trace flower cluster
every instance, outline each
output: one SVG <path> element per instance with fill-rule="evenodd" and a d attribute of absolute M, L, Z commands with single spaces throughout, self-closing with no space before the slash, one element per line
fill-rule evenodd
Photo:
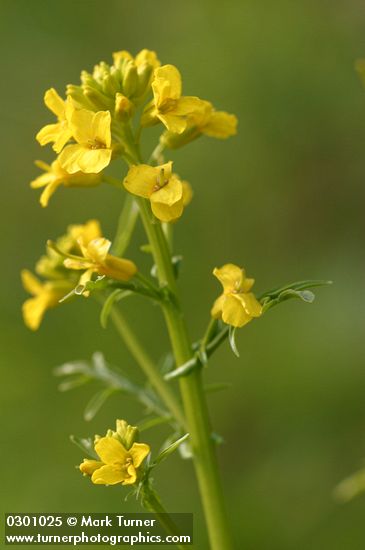
<path fill-rule="evenodd" d="M 32 330 L 38 329 L 47 309 L 51 308 L 59 304 L 60 300 L 79 285 L 85 285 L 91 278 L 94 273 L 117 280 L 127 281 L 138 271 L 135 264 L 129 260 L 113 256 L 108 253 L 111 242 L 102 237 L 100 225 L 97 220 L 91 220 L 82 225 L 72 225 L 68 227 L 67 232 L 54 243 L 48 242 L 46 254 L 36 263 L 35 272 L 44 279 L 39 279 L 28 270 L 22 270 L 22 279 L 24 287 L 33 297 L 26 300 L 23 306 L 23 315 L 25 323 Z M 78 273 L 83 270 L 81 277 Z"/>
<path fill-rule="evenodd" d="M 181 75 L 174 65 L 161 65 L 155 52 L 144 49 L 134 58 L 128 51 L 120 51 L 113 54 L 113 65 L 101 62 L 95 66 L 92 73 L 82 71 L 79 85 L 69 84 L 66 88 L 66 99 L 62 98 L 54 88 L 47 90 L 44 97 L 45 104 L 56 117 L 56 122 L 44 126 L 35 137 L 42 146 L 51 144 L 58 157 L 51 165 L 37 160 L 36 165 L 45 172 L 30 183 L 33 188 L 44 188 L 40 200 L 42 206 L 47 206 L 51 196 L 61 185 L 68 187 L 92 187 L 111 180 L 105 171 L 113 159 L 125 159 L 130 169 L 124 183 L 130 194 L 150 199 L 153 214 L 162 221 L 171 222 L 179 218 L 192 195 L 189 185 L 171 173 L 171 161 L 155 168 L 142 164 L 139 149 L 139 138 L 143 128 L 159 124 L 163 125 L 165 129 L 160 138 L 160 151 L 180 147 L 202 135 L 224 139 L 236 133 L 237 120 L 235 116 L 214 109 L 211 103 L 194 96 L 183 96 Z"/>
<path fill-rule="evenodd" d="M 32 188 L 43 188 L 40 200 L 42 206 L 47 206 L 50 198 L 59 187 L 93 187 L 105 182 L 124 188 L 137 201 L 146 201 L 152 217 L 165 223 L 174 222 L 179 219 L 192 197 L 192 190 L 188 182 L 180 178 L 172 169 L 172 161 L 165 161 L 163 154 L 165 150 L 182 147 L 202 135 L 223 139 L 236 134 L 237 120 L 234 115 L 215 110 L 211 102 L 192 96 L 183 96 L 181 74 L 172 64 L 161 65 L 155 52 L 144 49 L 134 57 L 125 50 L 114 53 L 112 65 L 100 61 L 91 72 L 82 71 L 79 85 L 67 84 L 65 100 L 53 87 L 46 91 L 44 98 L 46 106 L 56 116 L 56 121 L 43 127 L 35 137 L 42 146 L 51 144 L 58 157 L 49 165 L 42 161 L 35 162 L 44 172 L 30 183 Z M 26 324 L 33 329 L 37 329 L 47 309 L 54 306 L 78 284 L 85 286 L 95 274 L 118 281 L 128 281 L 137 271 L 133 262 L 109 254 L 111 242 L 102 237 L 99 224 L 94 220 L 83 226 L 71 226 L 66 236 L 49 245 L 47 253 L 36 266 L 36 272 L 46 280 L 40 281 L 28 271 L 22 273 L 24 288 L 34 296 L 25 302 L 23 310 Z M 231 264 L 213 272 L 223 284 L 224 292 L 212 308 L 212 316 L 236 327 L 241 326 L 261 314 L 262 308 L 250 291 L 252 280 L 245 279 L 244 272 Z M 140 140 L 143 129 L 159 124 L 163 127 L 158 144 L 148 164 L 143 162 L 140 150 Z M 116 180 L 106 173 L 107 168 L 114 159 L 122 159 L 128 164 L 128 171 L 123 180 Z"/>

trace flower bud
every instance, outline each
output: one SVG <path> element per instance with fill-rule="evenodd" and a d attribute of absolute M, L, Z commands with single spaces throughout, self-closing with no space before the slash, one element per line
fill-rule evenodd
<path fill-rule="evenodd" d="M 149 88 L 154 70 L 152 66 L 146 63 L 139 66 L 137 70 L 138 76 L 138 83 L 135 95 L 136 99 L 141 98 L 145 95 Z"/>
<path fill-rule="evenodd" d="M 117 433 L 120 439 L 126 450 L 128 450 L 132 447 L 133 443 L 137 440 L 139 431 L 137 427 L 129 425 L 125 420 L 117 420 L 116 425 Z"/>
<path fill-rule="evenodd" d="M 127 97 L 131 97 L 135 92 L 137 88 L 138 80 L 137 68 L 132 61 L 128 61 L 125 67 L 123 75 L 123 89 L 124 93 Z"/>
<path fill-rule="evenodd" d="M 107 110 L 111 109 L 113 104 L 111 99 L 109 98 L 102 92 L 95 88 L 88 85 L 83 85 L 83 91 L 85 96 L 93 105 L 97 110 Z"/>
<path fill-rule="evenodd" d="M 115 114 L 118 119 L 123 122 L 128 121 L 131 116 L 133 112 L 133 103 L 124 95 L 118 92 L 115 97 Z"/>

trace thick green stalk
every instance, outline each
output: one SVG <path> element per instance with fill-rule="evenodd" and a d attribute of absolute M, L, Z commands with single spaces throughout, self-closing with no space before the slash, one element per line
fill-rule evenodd
<path fill-rule="evenodd" d="M 196 369 L 186 377 L 182 377 L 179 381 L 194 458 L 194 462 L 208 528 L 210 542 L 212 550 L 232 550 L 233 546 L 225 509 L 216 456 L 213 441 L 211 437 L 211 426 L 202 382 L 201 369 Z M 143 199 L 139 199 L 141 216 L 152 250 L 157 269 L 160 285 L 168 287 L 174 298 L 171 304 L 166 302 L 163 309 L 177 366 L 184 364 L 193 356 L 184 319 L 177 298 L 177 287 L 169 250 L 161 225 L 152 219 L 148 203 Z"/>
<path fill-rule="evenodd" d="M 170 385 L 164 381 L 156 366 L 144 349 L 122 314 L 116 307 L 112 307 L 111 317 L 116 329 L 124 341 L 129 351 L 144 372 L 154 388 L 178 423 L 186 430 L 186 424 L 183 412 L 180 404 Z"/>

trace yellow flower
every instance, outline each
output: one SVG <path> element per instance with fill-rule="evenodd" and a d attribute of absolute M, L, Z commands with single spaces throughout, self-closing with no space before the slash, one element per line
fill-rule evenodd
<path fill-rule="evenodd" d="M 150 200 L 153 214 L 162 221 L 169 222 L 176 220 L 182 215 L 184 207 L 190 201 L 192 194 L 189 184 L 180 180 L 177 175 L 172 173 L 172 163 L 171 161 L 163 165 L 155 167 L 143 164 L 132 166 L 123 182 L 126 189 L 131 193 Z"/>
<path fill-rule="evenodd" d="M 136 265 L 132 261 L 124 259 L 108 254 L 109 249 L 111 245 L 110 241 L 104 238 L 95 238 L 89 241 L 84 240 L 81 236 L 77 241 L 83 255 L 83 257 L 74 256 L 68 257 L 64 260 L 64 266 L 69 269 L 78 270 L 85 270 L 79 281 L 79 285 L 85 285 L 91 278 L 93 273 L 97 273 L 117 280 L 128 281 L 137 271 Z"/>
<path fill-rule="evenodd" d="M 91 481 L 95 484 L 115 485 L 120 483 L 124 485 L 133 485 L 137 480 L 137 470 L 150 452 L 150 448 L 147 444 L 141 443 L 134 443 L 128 451 L 121 442 L 112 437 L 104 437 L 97 440 L 95 444 L 95 450 L 101 460 L 100 461 L 85 459 L 79 468 L 82 473 L 91 476 Z"/>
<path fill-rule="evenodd" d="M 58 280 L 42 282 L 28 270 L 22 270 L 21 275 L 23 285 L 26 291 L 33 295 L 33 297 L 25 301 L 22 308 L 24 321 L 28 328 L 36 331 L 39 327 L 46 311 L 48 309 L 58 305 L 60 299 L 66 295 L 75 285 L 66 280 Z"/>
<path fill-rule="evenodd" d="M 80 171 L 72 174 L 68 173 L 61 165 L 57 158 L 51 165 L 49 165 L 42 161 L 36 161 L 35 164 L 41 169 L 46 172 L 31 182 L 31 187 L 35 189 L 45 187 L 40 197 L 40 203 L 43 207 L 47 206 L 50 198 L 55 192 L 59 186 L 63 185 L 66 187 L 87 187 L 99 185 L 102 179 L 100 174 L 86 174 Z"/>
<path fill-rule="evenodd" d="M 73 137 L 77 143 L 69 145 L 62 151 L 59 157 L 59 161 L 61 165 L 68 173 L 73 174 L 80 171 L 87 173 L 99 173 L 110 163 L 112 155 L 111 140 L 111 116 L 109 111 L 99 111 L 95 113 L 84 109 L 73 112 L 70 122 Z"/>
<path fill-rule="evenodd" d="M 223 287 L 223 293 L 215 302 L 211 311 L 212 318 L 220 318 L 226 323 L 235 327 L 241 327 L 248 323 L 252 318 L 261 316 L 262 312 L 262 307 L 255 297 L 253 293 L 249 292 L 254 284 L 254 279 L 246 278 L 244 270 L 233 264 L 227 264 L 222 267 L 214 269 L 213 273 L 219 280 Z"/>
<path fill-rule="evenodd" d="M 44 97 L 44 101 L 46 105 L 58 118 L 58 123 L 47 125 L 40 130 L 37 135 L 36 138 L 42 146 L 54 141 L 53 148 L 58 154 L 64 146 L 72 137 L 72 132 L 69 126 L 70 119 L 74 109 L 71 98 L 69 98 L 65 101 L 60 97 L 54 88 L 47 90 Z"/>
<path fill-rule="evenodd" d="M 147 108 L 145 114 L 142 118 L 142 125 L 146 126 L 155 123 L 159 120 L 164 124 L 169 131 L 179 134 L 186 129 L 188 116 L 200 111 L 203 107 L 203 103 L 199 98 L 191 96 L 182 96 L 182 87 L 181 76 L 177 68 L 172 65 L 165 65 L 155 69 L 152 87 L 154 99 L 152 108 Z"/>
<path fill-rule="evenodd" d="M 220 139 L 225 139 L 237 133 L 237 116 L 222 111 L 216 111 L 210 102 L 201 100 L 202 108 L 198 110 L 187 118 L 187 126 L 183 133 L 179 134 L 173 132 L 167 131 L 161 136 L 161 141 L 165 147 L 174 149 L 187 144 L 203 134 L 212 137 Z"/>

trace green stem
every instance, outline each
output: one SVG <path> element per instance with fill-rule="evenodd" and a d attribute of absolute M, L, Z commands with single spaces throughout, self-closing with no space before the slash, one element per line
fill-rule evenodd
<path fill-rule="evenodd" d="M 195 467 L 207 523 L 212 550 L 232 550 L 233 546 L 224 505 L 223 497 L 214 445 L 211 435 L 211 426 L 202 381 L 201 369 L 195 369 L 191 374 L 179 380 L 188 428 L 190 433 Z M 185 323 L 177 298 L 177 287 L 169 250 L 161 225 L 153 220 L 147 200 L 139 199 L 141 218 L 150 243 L 157 268 L 158 277 L 161 286 L 167 286 L 175 298 L 173 303 L 165 303 L 163 307 L 164 314 L 177 366 L 184 364 L 192 357 L 193 353 L 189 340 Z"/>
<path fill-rule="evenodd" d="M 157 368 L 152 360 L 145 351 L 137 337 L 128 324 L 121 312 L 114 306 L 110 314 L 116 329 L 124 341 L 129 351 L 139 365 L 142 369 L 153 386 L 178 423 L 186 430 L 186 422 L 180 405 L 170 385 L 164 381 Z"/>
<path fill-rule="evenodd" d="M 158 520 L 168 534 L 173 536 L 178 535 L 182 535 L 170 515 L 167 512 L 154 492 L 150 489 L 147 494 L 144 495 L 143 504 L 147 509 L 156 514 Z M 187 550 L 188 547 L 186 545 L 181 545 L 177 544 L 176 547 L 182 550 Z"/>

